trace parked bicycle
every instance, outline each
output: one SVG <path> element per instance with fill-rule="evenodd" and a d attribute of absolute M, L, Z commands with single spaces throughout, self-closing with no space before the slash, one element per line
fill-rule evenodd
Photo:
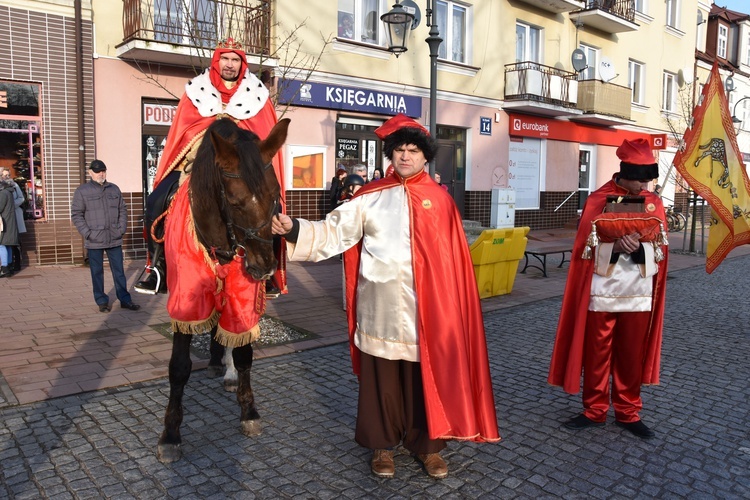
<path fill-rule="evenodd" d="M 668 232 L 675 232 L 682 231 L 685 227 L 687 223 L 687 219 L 685 215 L 681 212 L 676 212 L 673 205 L 666 206 L 666 214 L 668 225 Z"/>

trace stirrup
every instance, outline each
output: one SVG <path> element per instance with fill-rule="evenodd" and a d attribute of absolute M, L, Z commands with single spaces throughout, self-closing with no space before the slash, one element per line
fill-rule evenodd
<path fill-rule="evenodd" d="M 140 274 L 133 289 L 137 292 L 142 294 L 153 295 L 158 294 L 160 289 L 162 280 L 161 273 L 156 266 L 152 266 L 146 265 L 143 270 Z M 139 284 L 146 280 L 140 280 L 147 271 L 149 271 L 149 277 L 150 279 L 151 273 L 155 273 L 156 280 L 155 287 L 152 289 L 144 287 L 139 286 Z"/>

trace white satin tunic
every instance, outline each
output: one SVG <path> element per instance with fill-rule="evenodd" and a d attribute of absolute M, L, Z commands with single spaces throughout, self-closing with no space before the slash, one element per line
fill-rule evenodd
<path fill-rule="evenodd" d="M 417 310 L 411 250 L 410 212 L 406 189 L 400 185 L 394 187 L 362 195 L 342 204 L 328 215 L 325 220 L 315 222 L 299 219 L 300 229 L 296 244 L 287 243 L 289 260 L 317 262 L 341 253 L 355 245 L 362 239 L 362 247 L 357 294 L 357 325 L 354 337 L 355 344 L 362 352 L 382 358 L 418 362 L 420 358 L 417 331 Z"/>
<path fill-rule="evenodd" d="M 650 244 L 643 244 L 645 255 L 645 264 L 636 264 L 628 253 L 621 253 L 615 265 L 610 263 L 614 243 L 602 243 L 596 248 L 595 259 L 595 268 L 591 284 L 591 292 L 588 311 L 613 312 L 637 312 L 652 311 L 653 277 L 657 272 L 658 268 L 654 258 L 654 247 Z"/>

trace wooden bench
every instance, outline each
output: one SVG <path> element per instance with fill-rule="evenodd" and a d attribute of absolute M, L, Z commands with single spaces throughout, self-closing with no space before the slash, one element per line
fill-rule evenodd
<path fill-rule="evenodd" d="M 566 254 L 572 254 L 573 242 L 572 238 L 558 241 L 528 241 L 524 254 L 525 260 L 525 265 L 520 273 L 525 274 L 526 269 L 530 267 L 538 269 L 542 272 L 544 277 L 548 277 L 547 272 L 547 256 L 553 254 L 562 254 L 562 259 L 560 263 L 557 267 L 561 268 L 563 264 L 570 261 Z M 533 263 L 529 264 L 529 255 L 539 261 L 539 265 Z"/>

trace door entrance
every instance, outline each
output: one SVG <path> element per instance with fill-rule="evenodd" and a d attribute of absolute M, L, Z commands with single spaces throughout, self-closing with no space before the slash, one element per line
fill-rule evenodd
<path fill-rule="evenodd" d="M 435 160 L 435 170 L 440 174 L 442 183 L 448 187 L 448 191 L 454 199 L 462 218 L 464 214 L 465 195 L 466 149 L 466 130 L 461 128 L 437 126 L 437 142 L 438 148 Z"/>
<path fill-rule="evenodd" d="M 593 147 L 581 144 L 579 150 L 579 199 L 578 210 L 581 211 L 589 195 L 595 189 L 592 185 L 595 181 L 595 156 Z"/>

